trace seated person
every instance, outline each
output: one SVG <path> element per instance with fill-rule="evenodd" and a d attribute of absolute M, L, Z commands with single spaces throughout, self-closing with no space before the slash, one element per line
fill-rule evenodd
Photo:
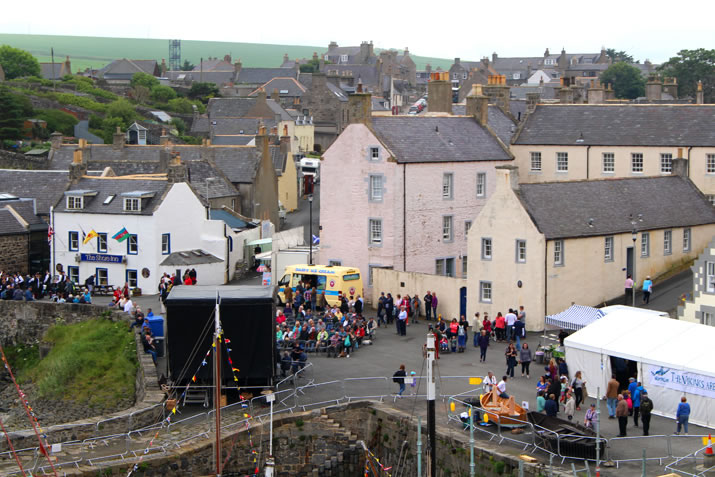
<path fill-rule="evenodd" d="M 144 349 L 144 351 L 152 356 L 153 361 L 156 366 L 157 362 L 157 354 L 156 349 L 153 338 L 149 329 L 146 329 L 142 337 L 142 342 Z"/>
<path fill-rule="evenodd" d="M 449 349 L 449 344 L 446 336 L 444 335 L 443 335 L 440 341 L 440 350 L 443 351 L 448 351 Z"/>
<path fill-rule="evenodd" d="M 317 338 L 317 343 L 318 349 L 325 348 L 328 344 L 328 340 L 329 338 L 327 330 L 323 329 L 317 334 L 316 340 Z"/>
<path fill-rule="evenodd" d="M 301 354 L 303 354 L 303 351 L 297 346 L 295 346 L 292 351 L 290 356 L 291 360 L 292 373 L 294 374 L 299 370 Z"/>
<path fill-rule="evenodd" d="M 327 357 L 330 357 L 332 353 L 334 357 L 338 357 L 337 356 L 342 350 L 342 344 L 340 340 L 340 336 L 338 332 L 334 331 L 330 337 L 329 344 L 327 350 Z"/>

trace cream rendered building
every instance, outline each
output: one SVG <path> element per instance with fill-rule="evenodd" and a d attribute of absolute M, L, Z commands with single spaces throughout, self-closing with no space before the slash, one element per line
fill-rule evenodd
<path fill-rule="evenodd" d="M 543 329 L 544 316 L 562 311 L 574 303 L 593 306 L 623 295 L 626 272 L 630 273 L 635 259 L 637 284 L 649 275 L 657 281 L 658 276 L 695 258 L 715 234 L 715 211 L 691 181 L 676 175 L 666 177 L 564 182 L 544 184 L 520 184 L 515 166 L 498 166 L 497 170 L 496 189 L 474 221 L 468 240 L 468 316 L 487 312 L 492 319 L 500 312 L 523 305 L 527 313 L 526 328 L 531 331 Z M 636 219 L 636 243 L 632 238 L 631 213 Z"/>
<path fill-rule="evenodd" d="M 715 326 L 715 236 L 695 262 L 692 268 L 693 274 L 693 293 L 692 300 L 686 302 L 678 308 L 678 318 L 681 320 Z"/>
<path fill-rule="evenodd" d="M 597 105 L 591 104 L 539 105 L 529 115 L 513 139 L 511 149 L 520 172 L 521 181 L 525 183 L 604 179 L 621 177 L 625 178 L 666 176 L 672 174 L 672 160 L 681 157 L 689 160 L 688 178 L 715 204 L 715 105 Z"/>

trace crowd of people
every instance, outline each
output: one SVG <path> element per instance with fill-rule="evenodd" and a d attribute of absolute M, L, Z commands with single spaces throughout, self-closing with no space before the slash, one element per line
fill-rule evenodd
<path fill-rule="evenodd" d="M 95 278 L 94 274 L 86 279 L 83 287 L 72 281 L 63 271 L 54 279 L 49 271 L 43 274 L 38 272 L 34 274 L 9 273 L 0 271 L 0 299 L 19 301 L 33 301 L 47 298 L 58 303 L 68 303 L 91 304 Z"/>

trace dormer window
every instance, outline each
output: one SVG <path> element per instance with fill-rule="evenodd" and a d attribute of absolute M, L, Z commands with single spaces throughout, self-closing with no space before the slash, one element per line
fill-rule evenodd
<path fill-rule="evenodd" d="M 137 212 L 141 211 L 141 198 L 124 198 L 124 211 L 131 212 Z"/>
<path fill-rule="evenodd" d="M 348 61 L 348 55 L 344 54 L 340 56 L 341 62 L 342 63 L 347 63 Z"/>
<path fill-rule="evenodd" d="M 74 210 L 82 210 L 83 208 L 83 196 L 67 196 L 67 209 Z"/>

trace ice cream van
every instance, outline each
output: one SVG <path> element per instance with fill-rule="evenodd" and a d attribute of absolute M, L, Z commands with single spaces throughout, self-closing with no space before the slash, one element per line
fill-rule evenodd
<path fill-rule="evenodd" d="M 295 290 L 299 283 L 308 283 L 311 288 L 315 287 L 319 297 L 324 291 L 328 305 L 337 304 L 339 293 L 348 298 L 360 296 L 364 297 L 363 283 L 359 268 L 325 265 L 291 265 L 286 267 L 283 277 L 278 282 L 277 296 L 281 304 L 285 303 L 284 289 L 288 286 L 293 290 L 295 297 Z"/>

